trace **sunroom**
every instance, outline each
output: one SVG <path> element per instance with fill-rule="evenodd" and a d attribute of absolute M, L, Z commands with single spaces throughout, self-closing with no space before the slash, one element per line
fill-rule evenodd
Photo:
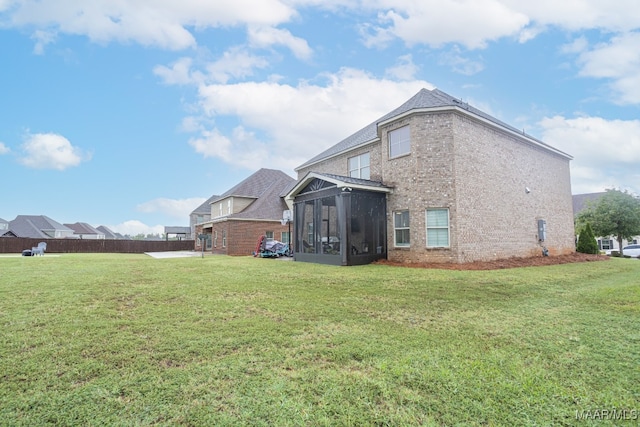
<path fill-rule="evenodd" d="M 378 182 L 329 174 L 310 172 L 288 193 L 287 199 L 293 203 L 294 213 L 294 259 L 298 261 L 347 266 L 367 264 L 387 257 L 386 214 L 386 194 L 392 190 Z"/>

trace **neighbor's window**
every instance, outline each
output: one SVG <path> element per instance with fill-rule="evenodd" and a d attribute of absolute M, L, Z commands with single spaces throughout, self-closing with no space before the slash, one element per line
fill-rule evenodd
<path fill-rule="evenodd" d="M 222 202 L 220 202 L 219 207 L 219 215 L 220 217 L 223 216 L 223 206 Z"/>
<path fill-rule="evenodd" d="M 216 247 L 217 247 L 218 233 L 218 231 L 214 231 L 213 240 L 213 246 Z"/>
<path fill-rule="evenodd" d="M 355 156 L 348 159 L 349 175 L 351 177 L 365 179 L 370 179 L 370 155 L 368 152 L 357 156 Z"/>
<path fill-rule="evenodd" d="M 599 241 L 600 245 L 600 250 L 609 250 L 613 249 L 613 243 L 611 239 L 603 239 Z"/>
<path fill-rule="evenodd" d="M 231 206 L 232 202 L 230 198 L 228 201 L 227 199 L 227 213 L 229 216 L 232 212 L 232 208 Z"/>
<path fill-rule="evenodd" d="M 290 242 L 290 233 L 288 232 L 281 232 L 281 241 L 282 243 L 289 244 Z"/>
<path fill-rule="evenodd" d="M 427 247 L 449 247 L 449 210 L 445 208 L 441 209 L 426 209 L 426 216 Z"/>
<path fill-rule="evenodd" d="M 223 248 L 226 247 L 227 241 L 226 230 L 223 230 L 222 233 L 222 246 Z"/>
<path fill-rule="evenodd" d="M 403 211 L 398 211 L 394 213 L 394 224 L 395 246 L 400 247 L 406 247 L 410 245 L 410 233 L 409 210 Z"/>
<path fill-rule="evenodd" d="M 392 158 L 404 155 L 410 153 L 410 126 L 404 126 L 404 127 L 388 132 L 389 146 L 389 157 Z"/>
<path fill-rule="evenodd" d="M 265 234 L 266 240 L 273 240 L 274 238 L 274 232 L 272 231 L 266 231 Z"/>

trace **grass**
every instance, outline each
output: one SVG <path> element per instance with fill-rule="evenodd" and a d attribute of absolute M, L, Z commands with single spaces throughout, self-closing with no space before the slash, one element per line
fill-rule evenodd
<path fill-rule="evenodd" d="M 60 256 L 0 258 L 0 425 L 166 426 L 175 425 L 424 425 L 429 426 L 542 425 L 635 425 L 640 408 L 640 261 L 619 259 L 602 262 L 492 271 L 453 271 L 413 269 L 376 265 L 346 268 L 263 259 L 209 256 L 204 258 L 155 259 L 142 255 L 67 254 Z"/>

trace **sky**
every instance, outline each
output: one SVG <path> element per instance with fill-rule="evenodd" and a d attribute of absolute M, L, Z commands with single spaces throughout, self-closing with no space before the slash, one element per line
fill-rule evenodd
<path fill-rule="evenodd" d="M 95 226 L 103 225 L 123 234 L 162 233 L 165 225 L 189 225 L 189 213 L 212 195 L 221 194 L 262 167 L 279 169 L 296 178 L 295 168 L 403 103 L 423 88 L 438 88 L 573 156 L 571 174 L 573 195 L 616 188 L 640 195 L 640 3 L 636 0 L 321 0 L 0 0 L 0 218 L 11 221 L 18 215 L 46 215 L 61 223 L 85 222 Z"/>

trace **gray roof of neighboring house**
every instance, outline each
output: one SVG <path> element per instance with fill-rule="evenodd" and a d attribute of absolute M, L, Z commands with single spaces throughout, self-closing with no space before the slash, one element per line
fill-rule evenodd
<path fill-rule="evenodd" d="M 572 196 L 574 217 L 583 210 L 588 207 L 589 203 L 595 203 L 601 197 L 607 193 L 605 192 L 599 192 L 595 193 L 589 193 L 574 195 Z"/>
<path fill-rule="evenodd" d="M 9 229 L 18 237 L 43 238 L 52 237 L 43 232 L 43 230 L 52 231 L 61 231 L 72 232 L 73 230 L 44 215 L 35 216 L 33 215 L 18 215 L 15 219 L 9 222 Z"/>
<path fill-rule="evenodd" d="M 283 191 L 297 181 L 280 170 L 262 168 L 211 202 L 231 197 L 243 197 L 256 199 L 246 208 L 240 212 L 226 216 L 226 218 L 278 220 L 282 218 L 282 212 L 288 208 L 282 196 Z"/>
<path fill-rule="evenodd" d="M 68 227 L 74 231 L 74 234 L 81 234 L 85 235 L 96 234 L 94 235 L 105 234 L 87 223 L 83 222 L 77 222 L 73 224 L 63 224 Z"/>
<path fill-rule="evenodd" d="M 107 227 L 102 225 L 95 228 L 104 234 L 106 239 L 119 239 L 123 237 L 118 233 L 115 233 Z"/>
<path fill-rule="evenodd" d="M 196 214 L 209 214 L 211 210 L 211 206 L 210 206 L 213 201 L 220 198 L 220 196 L 218 195 L 213 195 L 191 212 L 191 215 Z"/>
<path fill-rule="evenodd" d="M 191 232 L 191 228 L 188 226 L 165 226 L 164 229 L 165 234 L 188 234 Z"/>
<path fill-rule="evenodd" d="M 422 88 L 419 92 L 399 107 L 390 112 L 326 150 L 299 166 L 296 170 L 303 168 L 325 159 L 367 143 L 375 141 L 378 137 L 378 123 L 391 119 L 413 110 L 448 107 L 449 108 L 456 107 L 467 111 L 508 130 L 522 135 L 522 136 L 563 155 L 570 157 L 566 154 L 525 133 L 521 130 L 517 129 L 446 93 L 438 89 L 429 90 Z"/>

